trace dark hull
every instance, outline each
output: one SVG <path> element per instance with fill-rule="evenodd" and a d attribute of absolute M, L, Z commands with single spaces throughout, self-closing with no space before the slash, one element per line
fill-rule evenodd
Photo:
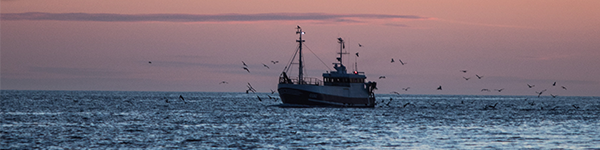
<path fill-rule="evenodd" d="M 375 99 L 373 98 L 356 98 L 337 96 L 321 93 L 312 92 L 304 90 L 289 88 L 279 88 L 278 91 L 281 99 L 284 104 L 306 105 L 315 106 L 322 106 L 345 107 L 374 107 L 374 103 Z"/>

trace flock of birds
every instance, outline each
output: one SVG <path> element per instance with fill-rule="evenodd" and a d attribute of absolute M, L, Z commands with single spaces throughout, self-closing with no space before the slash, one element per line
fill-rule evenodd
<path fill-rule="evenodd" d="M 254 94 L 258 91 L 248 82 L 246 86 L 247 86 L 245 93 L 248 94 L 251 92 Z M 242 69 L 243 69 L 249 73 L 250 73 L 250 71 L 247 64 L 243 61 L 241 61 L 243 66 L 242 65 Z M 269 61 L 274 65 L 279 63 L 279 61 L 275 60 Z M 277 98 L 271 97 L 270 95 L 267 95 L 268 98 L 276 101 L 279 99 Z M 265 68 L 270 69 L 270 67 L 264 63 L 262 63 L 262 66 Z M 228 82 L 227 81 L 223 81 L 218 84 L 228 84 Z M 258 100 L 261 101 L 262 101 L 262 98 L 260 96 L 256 95 Z M 271 94 L 273 94 L 276 92 L 273 90 L 271 90 Z"/>
<path fill-rule="evenodd" d="M 249 88 L 245 91 L 248 95 L 251 91 L 254 95 L 257 91 L 250 83 L 247 83 L 247 88 Z M 242 69 L 250 73 L 250 70 L 248 65 L 243 61 L 242 62 Z M 181 96 L 180 94 L 179 99 L 185 103 L 187 103 L 184 98 L 182 94 Z M 269 95 L 267 95 L 268 98 L 277 101 L 278 99 L 279 98 L 272 97 Z M 263 63 L 262 62 L 262 66 L 265 68 L 270 69 L 270 68 L 267 64 Z M 280 62 L 276 60 L 272 60 L 271 63 L 275 65 L 276 64 Z M 218 83 L 221 84 L 228 84 L 230 83 L 226 81 L 222 81 Z M 166 103 L 170 103 L 169 98 L 167 98 L 165 97 L 164 99 Z M 257 95 L 258 100 L 262 102 L 262 98 Z M 271 94 L 273 94 L 276 92 L 273 90 L 271 90 Z M 152 64 L 152 61 L 148 61 L 148 64 Z"/>
<path fill-rule="evenodd" d="M 503 88 L 495 89 L 491 90 L 487 88 L 483 88 L 479 91 L 484 92 L 490 92 L 494 91 L 501 92 L 505 89 Z M 547 89 L 546 89 L 539 91 L 535 91 L 535 92 L 539 98 L 543 93 L 547 91 Z M 477 79 L 482 79 L 484 76 L 478 74 L 474 74 Z M 529 89 L 530 87 L 530 89 L 535 87 L 535 85 L 531 84 L 526 84 Z M 463 76 L 462 78 L 467 81 L 471 79 L 471 77 L 467 77 Z M 552 87 L 557 87 L 557 82 L 554 82 L 550 85 L 552 85 Z M 567 90 L 567 87 L 562 85 L 559 87 L 564 90 Z M 441 85 L 437 87 L 436 90 L 443 90 L 442 86 Z M 409 87 L 405 87 L 407 88 L 402 88 L 402 90 L 407 91 L 411 88 Z M 396 91 L 392 91 L 391 93 L 395 94 L 400 95 L 400 93 Z M 551 94 L 549 95 L 553 97 L 554 98 L 555 98 L 559 95 Z M 460 70 L 460 72 L 465 73 L 469 72 L 466 70 Z M 385 79 L 385 76 L 380 76 L 379 79 Z M 392 60 L 393 62 L 393 59 Z"/>
<path fill-rule="evenodd" d="M 491 91 L 501 92 L 505 89 L 504 88 L 494 89 L 483 88 L 479 91 L 484 92 L 493 92 Z M 402 66 L 408 64 L 400 59 L 396 59 L 392 58 L 391 59 L 390 63 L 394 63 L 399 62 Z M 243 61 L 241 61 L 243 66 L 241 68 L 247 72 L 249 73 L 251 72 L 249 66 Z M 253 88 L 250 83 L 248 83 L 246 93 L 251 93 L 249 92 L 255 93 L 256 89 Z M 535 92 L 538 96 L 539 97 L 545 93 L 546 93 L 547 89 L 544 89 L 540 91 L 535 91 Z M 472 75 L 471 77 L 465 76 L 461 77 L 466 81 L 468 81 L 472 79 Z M 482 79 L 484 76 L 477 74 L 475 74 L 476 79 Z M 535 87 L 535 85 L 531 84 L 527 84 L 527 87 L 531 89 Z M 435 90 L 439 90 L 439 91 L 443 90 L 443 88 L 440 84 Z M 262 63 L 262 66 L 265 68 L 270 69 L 269 65 Z M 273 65 L 274 65 L 280 62 L 275 60 L 274 60 L 270 61 Z M 408 91 L 411 87 L 403 87 L 405 88 L 400 88 L 404 91 Z M 394 91 L 390 92 L 394 94 L 400 95 L 400 92 Z M 218 84 L 228 84 L 228 82 L 226 81 L 222 81 Z M 469 70 L 461 70 L 459 71 L 466 74 Z M 378 80 L 379 79 L 384 79 L 387 77 L 385 76 L 379 76 Z M 554 82 L 551 87 L 556 87 L 558 83 Z M 567 90 L 568 89 L 564 86 L 560 86 L 563 90 Z M 359 52 L 355 52 L 356 57 L 359 57 Z M 550 94 L 550 96 L 554 97 L 558 96 L 554 94 Z M 180 99 L 185 102 L 182 96 L 180 94 Z M 359 47 L 363 47 L 363 45 L 359 43 L 358 44 Z M 273 90 L 271 90 L 271 94 L 273 94 L 276 92 Z M 260 101 L 262 101 L 262 99 L 261 98 L 257 96 Z M 149 64 L 152 64 L 152 61 L 148 61 Z M 271 99 L 275 99 L 270 96 L 269 97 Z M 165 101 L 168 103 L 168 99 Z"/>
<path fill-rule="evenodd" d="M 247 64 L 243 61 L 242 62 L 243 66 L 242 69 L 243 69 L 249 73 L 250 73 L 250 71 Z M 263 67 L 268 68 L 266 69 L 270 69 L 271 68 L 267 65 L 263 63 L 262 62 Z M 279 63 L 279 61 L 271 61 L 271 63 L 275 64 Z"/>

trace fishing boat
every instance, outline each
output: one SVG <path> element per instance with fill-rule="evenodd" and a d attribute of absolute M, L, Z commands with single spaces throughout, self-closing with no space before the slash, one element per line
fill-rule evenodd
<path fill-rule="evenodd" d="M 338 42 L 340 46 L 339 55 L 336 63 L 333 63 L 335 70 L 328 71 L 322 74 L 322 80 L 318 78 L 304 77 L 303 73 L 304 69 L 302 50 L 304 41 L 301 36 L 305 33 L 298 25 L 296 33 L 299 35 L 298 44 L 298 48 L 289 64 L 284 70 L 279 77 L 278 90 L 281 99 L 284 104 L 320 106 L 358 107 L 375 107 L 375 97 L 373 92 L 376 88 L 376 82 L 365 82 L 366 78 L 364 72 L 360 72 L 355 69 L 352 73 L 348 73 L 346 67 L 342 62 L 344 53 L 345 45 L 343 38 L 338 38 Z M 290 77 L 287 73 L 290 69 L 292 64 L 296 64 L 294 60 L 297 55 L 298 77 Z"/>

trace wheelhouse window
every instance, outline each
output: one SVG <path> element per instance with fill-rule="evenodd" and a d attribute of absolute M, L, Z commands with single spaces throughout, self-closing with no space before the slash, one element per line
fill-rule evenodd
<path fill-rule="evenodd" d="M 364 83 L 365 80 L 360 78 L 324 78 L 325 83 L 326 82 L 333 83 Z"/>

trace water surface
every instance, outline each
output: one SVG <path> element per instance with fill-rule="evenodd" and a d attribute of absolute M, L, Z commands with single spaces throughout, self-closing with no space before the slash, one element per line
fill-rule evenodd
<path fill-rule="evenodd" d="M 375 108 L 283 107 L 277 95 L 268 93 L 251 94 L 241 93 L 175 92 L 119 92 L 97 91 L 2 91 L 0 119 L 1 140 L 0 145 L 2 149 L 65 148 L 73 149 L 90 148 L 138 148 L 251 149 L 255 148 L 268 149 L 313 149 L 317 148 L 334 149 L 471 149 L 493 148 L 506 149 L 524 148 L 545 149 L 554 148 L 577 149 L 600 149 L 600 97 L 564 97 L 508 96 L 412 95 L 377 95 L 380 105 Z M 184 101 L 179 99 L 180 95 L 184 97 Z"/>

